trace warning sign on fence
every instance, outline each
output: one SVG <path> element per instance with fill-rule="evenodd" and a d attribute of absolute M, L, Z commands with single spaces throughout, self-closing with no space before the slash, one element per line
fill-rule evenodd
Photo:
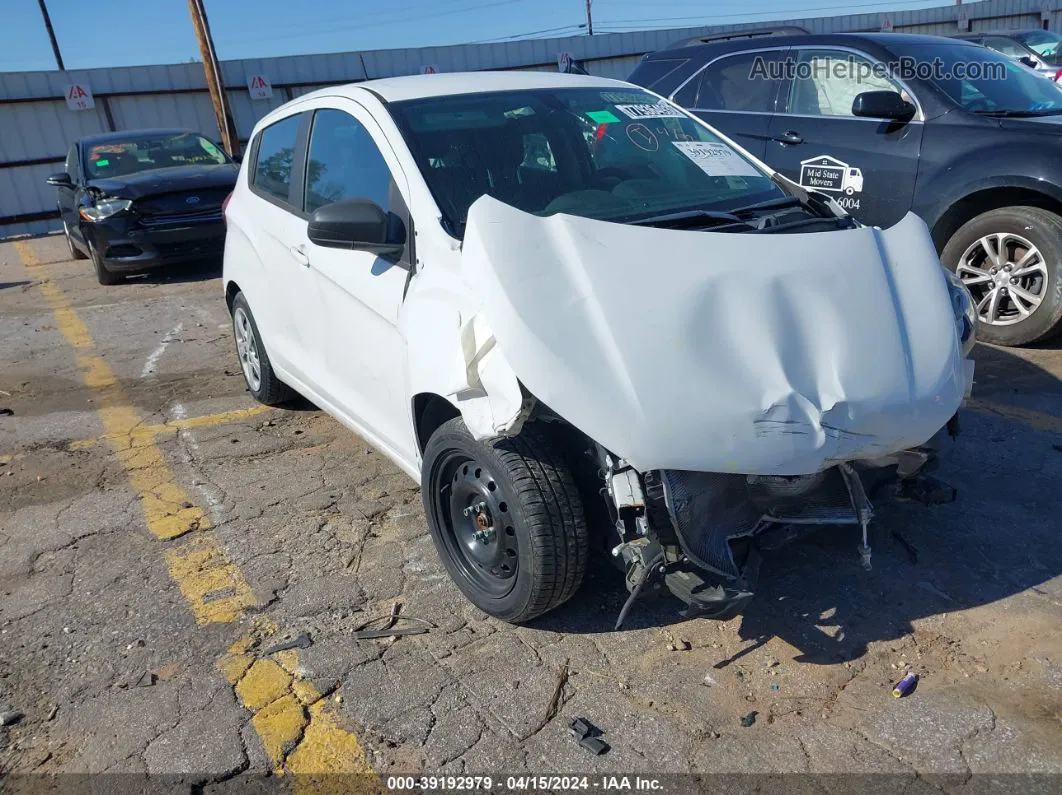
<path fill-rule="evenodd" d="M 249 76 L 248 83 L 248 88 L 250 99 L 270 99 L 273 95 L 271 84 L 267 77 L 260 74 Z"/>
<path fill-rule="evenodd" d="M 88 110 L 94 108 L 94 102 L 91 89 L 87 83 L 67 85 L 65 92 L 65 98 L 68 109 L 73 110 Z"/>

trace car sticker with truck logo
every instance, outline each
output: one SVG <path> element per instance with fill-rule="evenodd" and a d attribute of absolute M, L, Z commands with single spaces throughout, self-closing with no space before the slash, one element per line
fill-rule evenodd
<path fill-rule="evenodd" d="M 860 210 L 860 199 L 854 195 L 862 192 L 864 181 L 862 170 L 828 155 L 820 155 L 801 161 L 799 184 L 803 187 L 825 192 L 840 193 L 845 195 L 834 200 L 846 210 Z"/>

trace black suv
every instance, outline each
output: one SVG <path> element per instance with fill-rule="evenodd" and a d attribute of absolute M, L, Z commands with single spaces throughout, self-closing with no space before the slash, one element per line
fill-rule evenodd
<path fill-rule="evenodd" d="M 695 39 L 646 56 L 628 80 L 673 99 L 796 183 L 825 193 L 862 222 L 887 228 L 912 210 L 927 222 L 943 262 L 968 284 L 978 306 L 981 340 L 1016 346 L 1044 338 L 1059 328 L 1062 317 L 1062 89 L 1008 58 L 972 43 L 939 37 L 881 33 L 821 35 L 789 32 L 738 39 Z"/>

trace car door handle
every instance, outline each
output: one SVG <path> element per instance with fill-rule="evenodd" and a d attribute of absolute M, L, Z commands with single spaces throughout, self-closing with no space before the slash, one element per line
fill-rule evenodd
<path fill-rule="evenodd" d="M 803 143 L 804 141 L 803 137 L 795 131 L 789 130 L 778 136 L 773 138 L 774 141 L 787 145 L 795 145 Z"/>
<path fill-rule="evenodd" d="M 305 267 L 309 267 L 310 263 L 309 257 L 302 245 L 297 246 L 290 246 L 289 251 L 292 256 L 297 262 Z"/>

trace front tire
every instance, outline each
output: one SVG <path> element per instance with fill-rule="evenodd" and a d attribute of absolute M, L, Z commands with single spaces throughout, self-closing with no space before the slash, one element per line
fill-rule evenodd
<path fill-rule="evenodd" d="M 86 259 L 86 255 L 76 245 L 71 237 L 68 224 L 64 221 L 63 224 L 64 230 L 64 234 L 71 258 L 75 260 L 81 260 Z"/>
<path fill-rule="evenodd" d="M 490 615 L 511 623 L 526 622 L 555 608 L 571 598 L 581 584 L 585 571 L 589 544 L 582 502 L 571 474 L 555 444 L 538 423 L 528 423 L 517 436 L 482 442 L 474 440 L 459 416 L 437 428 L 426 446 L 422 471 L 422 494 L 430 532 L 437 550 L 452 579 L 471 602 Z"/>
<path fill-rule="evenodd" d="M 1044 339 L 1057 331 L 1062 320 L 1062 218 L 1043 209 L 1031 207 L 1011 207 L 989 211 L 974 218 L 962 226 L 947 243 L 941 255 L 942 263 L 957 273 L 971 291 L 979 316 L 977 336 L 980 340 L 1006 346 L 1018 346 Z"/>
<path fill-rule="evenodd" d="M 109 270 L 104 263 L 102 257 L 95 245 L 90 238 L 86 238 L 88 242 L 89 254 L 89 259 L 91 259 L 98 281 L 101 285 L 108 286 L 116 285 L 125 281 L 125 277 L 121 274 Z"/>
<path fill-rule="evenodd" d="M 288 402 L 295 397 L 295 393 L 277 377 L 273 370 L 254 318 L 244 294 L 240 292 L 234 298 L 232 308 L 233 327 L 238 356 L 248 391 L 256 401 L 272 407 Z"/>

